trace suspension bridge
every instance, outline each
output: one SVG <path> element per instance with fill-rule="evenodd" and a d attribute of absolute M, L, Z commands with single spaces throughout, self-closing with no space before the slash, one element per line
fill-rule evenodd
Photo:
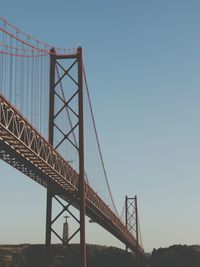
<path fill-rule="evenodd" d="M 115 206 L 104 163 L 94 118 L 83 59 L 81 47 L 75 49 L 57 48 L 36 39 L 16 27 L 3 18 L 0 18 L 0 158 L 10 165 L 47 189 L 46 226 L 46 267 L 51 266 L 51 244 L 52 234 L 56 235 L 63 245 L 67 245 L 75 235 L 79 234 L 81 253 L 80 266 L 86 267 L 86 247 L 85 216 L 89 217 L 125 244 L 126 248 L 135 253 L 139 257 L 144 257 L 144 251 L 140 231 L 138 217 L 137 198 L 126 198 L 125 205 L 125 216 L 120 216 Z M 69 212 L 79 226 L 75 232 L 65 241 L 53 227 L 54 223 L 64 212 Z M 52 219 L 52 201 L 53 197 L 61 204 L 62 210 L 56 217 Z M 79 211 L 79 218 L 70 210 L 71 206 Z"/>

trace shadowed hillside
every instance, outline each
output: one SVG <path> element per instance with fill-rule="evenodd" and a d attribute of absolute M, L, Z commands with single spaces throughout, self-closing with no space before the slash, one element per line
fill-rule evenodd
<path fill-rule="evenodd" d="M 0 246 L 0 267 L 44 267 L 45 249 L 43 245 L 31 245 L 26 244 L 22 245 L 5 245 Z M 117 248 L 94 245 L 87 245 L 87 257 L 88 267 L 130 267 L 135 267 L 135 260 L 133 256 L 125 251 Z M 53 245 L 52 248 L 53 267 L 75 267 L 79 266 L 78 260 L 80 259 L 79 252 L 79 246 L 71 244 L 68 248 L 63 248 L 58 245 Z"/>
<path fill-rule="evenodd" d="M 200 246 L 173 245 L 168 248 L 164 248 L 154 249 L 151 256 L 147 253 L 146 258 L 150 265 L 140 265 L 140 267 L 148 266 L 151 267 L 200 267 Z M 0 267 L 44 267 L 45 253 L 45 249 L 44 245 L 34 245 L 25 244 L 21 245 L 0 245 Z M 121 249 L 110 247 L 95 245 L 87 245 L 87 267 L 136 267 L 136 264 L 134 256 Z M 67 248 L 63 248 L 59 245 L 52 245 L 51 253 L 53 261 L 53 267 L 75 267 L 79 266 L 80 253 L 79 252 L 79 245 L 73 244 Z"/>
<path fill-rule="evenodd" d="M 155 250 L 153 250 L 150 262 L 150 267 L 199 267 L 200 265 L 200 246 L 194 245 L 195 246 L 178 245 L 174 245 L 167 248 L 162 248 Z"/>

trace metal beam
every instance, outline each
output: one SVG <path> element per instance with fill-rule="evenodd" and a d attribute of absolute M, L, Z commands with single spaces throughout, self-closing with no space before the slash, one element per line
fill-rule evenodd
<path fill-rule="evenodd" d="M 84 168 L 84 127 L 83 106 L 83 75 L 82 54 L 82 49 L 83 48 L 79 47 L 77 53 L 78 51 L 78 92 L 79 98 L 78 102 L 79 108 L 79 185 L 80 205 L 80 236 L 81 254 L 82 258 L 81 265 L 82 267 L 86 267 L 86 251 L 85 230 L 85 189 Z"/>

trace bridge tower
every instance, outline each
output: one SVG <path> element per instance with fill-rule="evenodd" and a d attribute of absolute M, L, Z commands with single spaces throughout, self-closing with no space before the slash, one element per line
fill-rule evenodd
<path fill-rule="evenodd" d="M 135 253 L 137 265 L 137 267 L 139 266 L 139 228 L 138 213 L 137 200 L 137 196 L 133 197 L 131 197 L 125 196 L 125 218 L 126 226 L 129 231 L 134 233 L 136 237 L 136 249 Z M 126 249 L 128 252 L 128 248 L 126 245 Z"/>
<path fill-rule="evenodd" d="M 50 51 L 50 80 L 49 103 L 49 142 L 56 150 L 62 145 L 64 141 L 71 143 L 78 153 L 78 159 L 79 189 L 78 195 L 70 196 L 70 200 L 74 198 L 78 206 L 80 213 L 80 217 L 78 218 L 69 211 L 69 207 L 72 203 L 72 202 L 65 206 L 62 204 L 56 196 L 59 192 L 55 192 L 53 184 L 48 183 L 47 188 L 47 197 L 46 220 L 46 267 L 51 267 L 51 254 L 50 250 L 51 244 L 51 236 L 52 232 L 66 245 L 76 234 L 80 233 L 80 250 L 81 252 L 80 267 L 86 267 L 86 252 L 85 229 L 85 189 L 84 166 L 84 130 L 83 107 L 83 72 L 82 53 L 82 49 L 80 46 L 74 54 L 64 55 L 56 54 L 56 51 L 53 47 Z M 52 229 L 52 225 L 61 215 L 64 211 L 68 211 L 73 218 L 81 225 L 71 236 L 68 240 L 64 240 Z M 70 120 L 70 128 L 65 133 L 56 122 L 56 118 L 66 110 L 74 114 L 76 122 Z M 63 209 L 53 221 L 52 219 L 52 201 L 53 197 L 62 205 Z M 70 79 L 75 88 L 73 93 L 72 93 L 66 97 L 63 91 L 68 89 L 62 87 L 66 85 L 65 79 Z M 63 134 L 61 139 L 56 146 L 55 142 L 55 137 L 56 129 Z M 70 74 L 70 70 L 74 68 L 76 69 L 76 78 L 73 78 Z M 55 109 L 55 100 L 56 96 L 60 101 L 60 106 Z M 70 139 L 70 135 L 75 135 L 76 132 L 77 137 L 77 141 Z M 62 93 L 57 93 L 59 92 L 55 89 L 59 87 L 61 88 Z M 62 71 L 62 75 L 59 74 L 58 69 L 59 67 Z M 72 107 L 72 102 L 76 104 L 76 108 Z M 64 64 L 67 60 L 69 65 Z"/>

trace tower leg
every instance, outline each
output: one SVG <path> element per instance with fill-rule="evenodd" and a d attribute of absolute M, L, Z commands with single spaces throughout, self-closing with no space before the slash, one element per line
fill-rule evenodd
<path fill-rule="evenodd" d="M 86 267 L 86 251 L 85 230 L 85 187 L 84 166 L 84 127 L 83 106 L 83 75 L 82 54 L 82 48 L 78 47 L 78 88 L 79 94 L 78 98 L 79 106 L 79 179 L 80 183 L 79 186 L 80 206 L 80 237 L 81 257 L 81 267 Z"/>
<path fill-rule="evenodd" d="M 50 253 L 51 237 L 51 227 L 52 211 L 52 200 L 53 194 L 52 196 L 52 192 L 48 187 L 47 192 L 47 196 L 46 213 L 46 266 L 44 267 L 50 267 Z"/>

